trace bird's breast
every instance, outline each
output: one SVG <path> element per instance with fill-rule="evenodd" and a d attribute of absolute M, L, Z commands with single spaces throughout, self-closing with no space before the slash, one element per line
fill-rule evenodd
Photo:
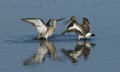
<path fill-rule="evenodd" d="M 47 27 L 41 27 L 43 26 L 39 27 L 41 26 L 37 27 L 37 31 L 40 33 L 45 33 L 47 31 Z"/>

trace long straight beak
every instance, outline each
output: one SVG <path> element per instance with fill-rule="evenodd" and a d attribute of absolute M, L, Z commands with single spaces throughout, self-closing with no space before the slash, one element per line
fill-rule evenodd
<path fill-rule="evenodd" d="M 67 19 L 64 17 L 62 18 L 57 19 L 57 21 L 61 21 Z"/>
<path fill-rule="evenodd" d="M 68 20 L 64 22 L 64 25 L 69 23 L 71 20 Z"/>

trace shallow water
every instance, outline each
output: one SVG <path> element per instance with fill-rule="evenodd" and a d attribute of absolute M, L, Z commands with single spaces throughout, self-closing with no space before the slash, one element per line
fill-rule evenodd
<path fill-rule="evenodd" d="M 73 1 L 59 0 L 27 0 L 19 0 L 21 1 L 15 0 L 1 0 L 0 3 L 0 35 L 0 71 L 5 72 L 11 71 L 12 72 L 48 72 L 48 71 L 53 72 L 111 72 L 115 71 L 116 72 L 120 71 L 119 66 L 120 68 L 120 56 L 119 58 L 120 52 L 119 44 L 120 40 L 120 33 L 119 29 L 120 25 L 119 23 L 120 19 L 120 14 L 119 16 L 120 10 L 119 11 L 120 5 L 120 1 L 118 0 L 77 0 Z M 82 22 L 82 17 L 87 17 L 89 20 L 91 25 L 92 31 L 97 36 L 91 39 L 92 40 L 84 41 L 83 40 L 79 41 L 77 40 L 77 36 L 73 33 L 67 33 L 63 36 L 59 34 L 65 29 L 67 25 L 63 25 L 63 22 L 58 22 L 56 32 L 55 30 L 55 35 L 52 37 L 47 41 L 38 41 L 33 38 L 37 37 L 37 33 L 36 29 L 32 25 L 25 23 L 21 21 L 21 18 L 30 17 L 37 17 L 41 18 L 45 21 L 46 21 L 51 18 L 57 18 L 66 17 L 66 19 L 69 19 L 72 15 L 76 16 L 79 22 Z M 73 54 L 77 54 L 75 58 L 71 58 Z M 70 54 L 71 56 L 68 55 Z"/>

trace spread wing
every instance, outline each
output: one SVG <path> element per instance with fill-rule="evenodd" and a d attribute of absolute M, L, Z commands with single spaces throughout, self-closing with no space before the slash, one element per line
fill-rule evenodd
<path fill-rule="evenodd" d="M 38 18 L 24 18 L 20 20 L 22 20 L 22 21 L 32 24 L 34 26 L 45 26 L 45 23 L 42 19 Z"/>
<path fill-rule="evenodd" d="M 23 21 L 31 24 L 36 27 L 39 33 L 43 33 L 47 31 L 47 27 L 45 23 L 42 19 L 38 18 L 22 18 L 24 19 L 20 19 Z"/>
<path fill-rule="evenodd" d="M 88 19 L 84 17 L 83 16 L 83 21 L 81 25 L 89 32 L 90 31 L 90 27 L 89 24 L 90 24 Z"/>
<path fill-rule="evenodd" d="M 50 23 L 52 19 L 49 19 L 46 25 L 50 26 Z"/>

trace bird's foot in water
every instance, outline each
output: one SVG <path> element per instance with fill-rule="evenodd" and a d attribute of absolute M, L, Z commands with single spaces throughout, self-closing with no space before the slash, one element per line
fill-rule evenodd
<path fill-rule="evenodd" d="M 40 38 L 37 37 L 33 38 L 33 40 L 47 40 L 44 38 Z"/>
<path fill-rule="evenodd" d="M 66 33 L 64 32 L 63 32 L 59 35 L 64 35 Z"/>

